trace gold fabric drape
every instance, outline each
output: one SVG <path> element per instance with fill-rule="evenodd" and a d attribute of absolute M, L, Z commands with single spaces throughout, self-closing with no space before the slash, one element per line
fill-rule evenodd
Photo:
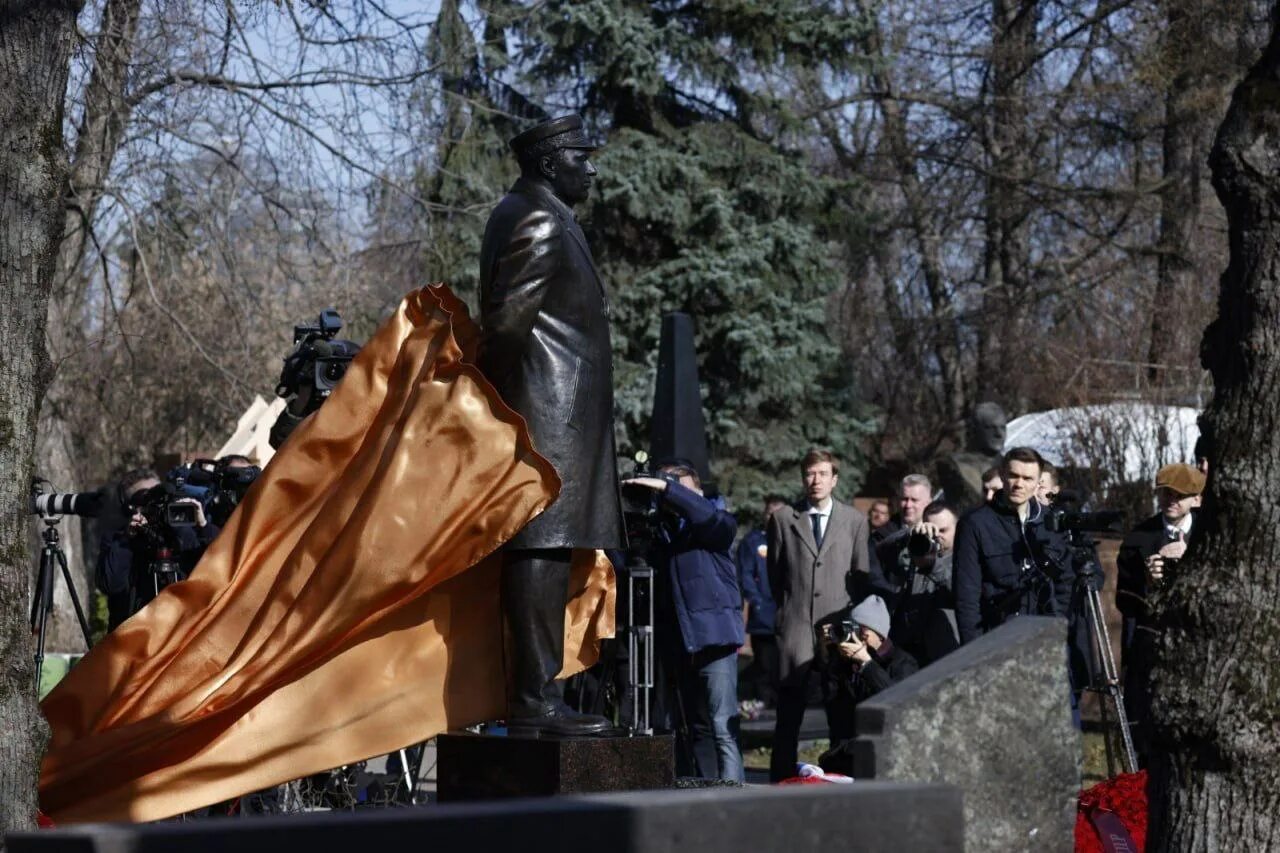
<path fill-rule="evenodd" d="M 526 427 L 472 364 L 477 333 L 462 304 L 441 284 L 412 293 L 355 358 L 335 394 L 284 444 L 188 580 L 171 586 L 93 649 L 42 703 L 53 733 L 40 780 L 42 810 L 58 822 L 159 819 L 417 742 L 449 729 L 503 716 L 505 700 L 498 547 L 555 499 L 560 484 L 553 468 L 532 450 Z M 576 551 L 566 618 L 565 676 L 595 662 L 599 639 L 614 634 L 614 576 L 599 552 Z"/>

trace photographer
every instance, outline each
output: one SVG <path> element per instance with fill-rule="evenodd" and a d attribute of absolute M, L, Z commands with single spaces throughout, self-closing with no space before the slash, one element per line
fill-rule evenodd
<path fill-rule="evenodd" d="M 897 529 L 878 538 L 871 553 L 871 579 L 874 586 L 878 575 L 896 566 L 913 528 L 922 521 L 922 512 L 931 501 L 932 489 L 931 481 L 925 475 L 916 473 L 905 476 L 901 483 Z"/>
<path fill-rule="evenodd" d="M 704 496 L 694 466 L 680 462 L 663 466 L 658 477 L 638 477 L 624 481 L 623 486 L 648 488 L 658 493 L 658 505 L 662 515 L 661 529 L 652 563 L 655 571 L 656 638 L 663 674 L 663 704 L 670 713 L 672 702 L 682 711 L 699 764 L 714 746 L 717 779 L 744 781 L 742 759 L 729 721 L 737 715 L 737 651 L 744 641 L 742 602 L 734 563 L 728 554 L 736 533 L 736 520 Z M 700 775 L 712 776 L 705 768 Z"/>
<path fill-rule="evenodd" d="M 129 514 L 126 527 L 105 537 L 100 546 L 96 578 L 96 586 L 107 597 L 109 617 L 108 629 L 113 630 L 154 598 L 158 586 L 188 577 L 208 545 L 216 536 L 220 529 L 207 521 L 202 505 L 194 498 L 174 498 L 168 495 L 158 475 L 146 468 L 127 472 L 119 482 L 118 490 L 121 502 Z M 164 512 L 168 505 L 190 507 L 195 520 L 192 526 L 175 527 L 165 523 Z"/>
<path fill-rule="evenodd" d="M 253 463 L 246 455 L 232 454 L 217 459 L 214 475 L 215 492 L 208 506 L 208 514 L 212 522 L 219 528 L 224 526 L 250 487 L 261 473 L 261 468 Z"/>
<path fill-rule="evenodd" d="M 829 710 L 831 726 L 832 748 L 819 759 L 824 770 L 852 775 L 852 742 L 857 737 L 855 712 L 858 704 L 919 670 L 919 665 L 914 657 L 891 640 L 890 617 L 885 601 L 879 595 L 870 595 L 852 609 L 847 622 L 830 626 L 828 654 L 831 660 L 827 669 L 828 689 L 832 696 Z"/>
<path fill-rule="evenodd" d="M 1001 467 L 1002 490 L 988 503 L 963 515 L 956 534 L 953 583 L 960 643 L 968 643 L 1017 614 L 1068 616 L 1075 572 L 1066 535 L 1044 529 L 1045 508 L 1035 499 L 1041 472 L 1041 456 L 1031 448 L 1019 447 L 1005 453 Z"/>
<path fill-rule="evenodd" d="M 1166 572 L 1186 552 L 1186 541 L 1194 526 L 1206 479 L 1202 472 L 1187 464 L 1170 464 L 1159 469 L 1155 481 L 1159 512 L 1138 524 L 1123 540 L 1117 559 L 1117 584 L 1115 603 L 1124 620 L 1122 639 L 1125 706 L 1131 725 L 1135 747 L 1144 765 L 1149 743 L 1146 722 L 1150 712 L 1151 694 L 1148 682 L 1157 636 L 1149 611 L 1149 596 L 1164 580 Z"/>
<path fill-rule="evenodd" d="M 1059 494 L 1059 481 L 1057 469 L 1046 460 L 1042 460 L 1042 467 L 1035 499 L 1043 506 L 1047 507 L 1053 505 Z"/>
<path fill-rule="evenodd" d="M 892 632 L 898 646 L 908 652 L 923 666 L 958 648 L 954 609 L 952 553 L 958 519 L 955 510 L 946 502 L 936 501 L 924 508 L 921 521 L 912 528 L 905 548 L 899 553 L 897 565 L 887 566 L 877 579 L 877 592 L 884 597 L 892 613 Z"/>

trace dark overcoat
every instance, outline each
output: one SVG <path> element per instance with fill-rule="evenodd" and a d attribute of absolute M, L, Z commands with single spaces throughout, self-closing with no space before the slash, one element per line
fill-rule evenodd
<path fill-rule="evenodd" d="M 556 501 L 507 543 L 507 548 L 621 548 L 624 544 L 617 476 L 613 418 L 612 365 L 606 293 L 583 234 L 570 208 L 541 185 L 520 179 L 492 212 L 485 230 L 481 252 L 481 339 L 478 364 L 508 404 L 526 419 L 535 450 L 552 463 L 563 483 Z"/>
<path fill-rule="evenodd" d="M 1117 586 L 1115 596 L 1116 606 L 1124 618 L 1123 646 L 1127 647 L 1136 627 L 1151 627 L 1151 619 L 1148 604 L 1150 592 L 1145 563 L 1146 559 L 1171 542 L 1163 515 L 1159 513 L 1137 524 L 1124 538 L 1117 557 Z"/>

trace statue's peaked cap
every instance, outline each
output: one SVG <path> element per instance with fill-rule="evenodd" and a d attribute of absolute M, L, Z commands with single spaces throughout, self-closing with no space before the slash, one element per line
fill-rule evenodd
<path fill-rule="evenodd" d="M 518 157 L 525 155 L 540 156 L 561 148 L 574 148 L 592 150 L 599 148 L 599 144 L 588 138 L 585 132 L 583 119 L 578 114 L 571 114 L 546 121 L 524 131 L 511 139 L 509 143 L 512 150 Z"/>

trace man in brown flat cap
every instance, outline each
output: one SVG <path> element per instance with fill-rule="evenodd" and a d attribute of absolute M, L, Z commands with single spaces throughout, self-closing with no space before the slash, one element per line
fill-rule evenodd
<path fill-rule="evenodd" d="M 1125 672 L 1124 684 L 1125 702 L 1140 762 L 1144 764 L 1149 746 L 1148 720 L 1151 703 L 1149 677 L 1157 634 L 1151 620 L 1148 597 L 1163 581 L 1168 570 L 1185 552 L 1205 484 L 1205 475 L 1189 464 L 1171 464 L 1160 468 L 1155 480 L 1159 512 L 1136 526 L 1123 541 L 1117 560 L 1118 571 L 1116 604 L 1124 618 L 1122 643 Z"/>

